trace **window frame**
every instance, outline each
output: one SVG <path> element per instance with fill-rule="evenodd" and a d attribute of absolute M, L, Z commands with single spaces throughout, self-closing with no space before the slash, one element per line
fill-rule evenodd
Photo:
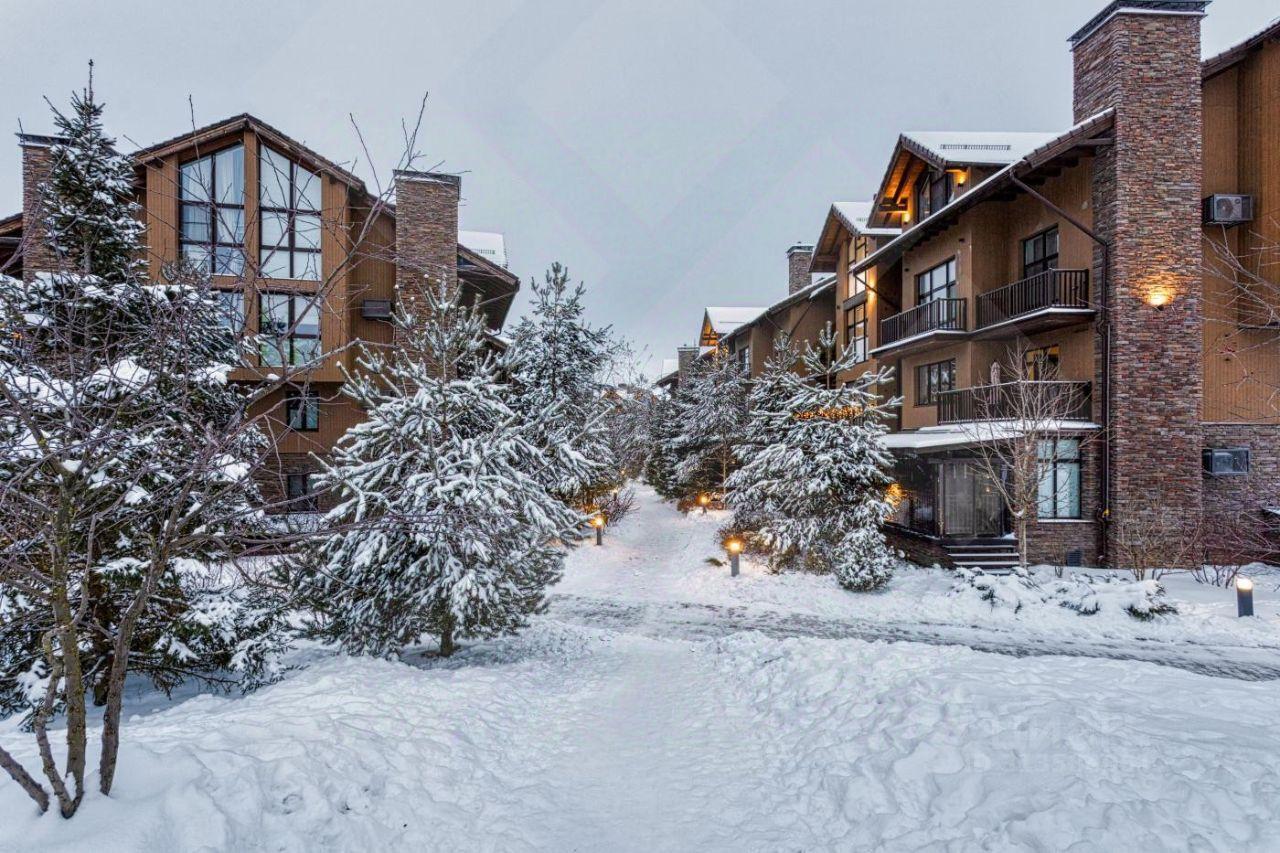
<path fill-rule="evenodd" d="M 247 255 L 246 246 L 247 224 L 246 201 L 248 193 L 248 183 L 244 160 L 245 148 L 243 141 L 236 141 L 178 163 L 178 213 L 176 225 L 179 258 L 190 260 L 184 249 L 188 246 L 198 246 L 208 249 L 203 271 L 212 276 L 239 277 L 243 275 Z M 238 149 L 241 153 L 241 171 L 240 204 L 221 203 L 217 199 L 217 160 L 220 155 Z M 208 161 L 207 200 L 187 199 L 184 169 L 202 161 Z M 205 209 L 208 220 L 209 239 L 202 241 L 190 239 L 184 233 L 185 211 L 188 207 Z M 218 211 L 224 210 L 238 210 L 241 227 L 240 242 L 218 240 L 223 220 Z M 218 272 L 217 253 L 218 248 L 238 251 L 240 260 L 239 270 L 232 272 Z"/>
<path fill-rule="evenodd" d="M 1060 241 L 1059 228 L 1056 224 L 1021 240 L 1022 255 L 1023 280 L 1057 269 L 1060 256 Z M 1028 248 L 1033 248 L 1038 245 L 1041 247 L 1041 255 L 1030 261 L 1026 260 Z M 1053 243 L 1054 252 L 1048 253 L 1047 239 L 1051 234 L 1054 238 Z"/>
<path fill-rule="evenodd" d="M 271 289 L 258 290 L 258 333 L 275 341 L 287 341 L 287 348 L 276 346 L 268 350 L 269 344 L 266 340 L 259 343 L 259 357 L 261 364 L 271 367 L 293 367 L 310 364 L 311 359 L 301 362 L 295 360 L 295 340 L 316 340 L 315 358 L 320 358 L 323 354 L 322 338 L 323 334 L 322 322 L 323 312 L 318 300 L 319 293 Z M 289 312 L 283 335 L 278 335 L 264 327 L 270 316 L 263 303 L 272 297 L 288 297 Z M 316 318 L 316 331 L 314 335 L 297 333 L 298 320 L 309 309 L 314 310 Z M 283 352 L 287 349 L 286 360 L 278 362 L 267 356 L 267 352 Z M 298 310 L 298 300 L 304 300 L 302 311 Z"/>
<path fill-rule="evenodd" d="M 1055 438 L 1039 440 L 1037 447 L 1038 491 L 1037 498 L 1037 520 L 1080 520 L 1082 516 L 1083 467 L 1081 443 L 1080 438 Z M 1058 473 L 1063 470 L 1071 472 L 1070 481 L 1074 483 L 1074 490 L 1071 496 L 1074 500 L 1074 505 L 1068 508 L 1066 513 L 1061 512 L 1063 482 Z M 1050 483 L 1052 512 L 1045 513 L 1045 497 L 1043 491 L 1046 480 Z M 1065 443 L 1073 447 L 1069 455 L 1063 455 L 1062 448 Z M 1050 449 L 1047 455 L 1044 450 L 1047 445 Z"/>
<path fill-rule="evenodd" d="M 317 432 L 319 428 L 321 401 L 319 395 L 308 385 L 291 385 L 286 388 L 285 411 L 285 425 L 291 432 Z M 295 421 L 296 413 L 311 414 L 299 426 Z"/>
<path fill-rule="evenodd" d="M 941 392 L 955 390 L 956 359 L 952 358 L 919 365 L 915 367 L 916 405 L 921 406 L 935 405 L 938 401 L 938 396 Z M 945 388 L 943 381 L 944 375 L 946 379 Z"/>
<path fill-rule="evenodd" d="M 258 269 L 263 278 L 278 280 L 305 281 L 320 281 L 323 277 L 322 262 L 323 224 L 322 213 L 324 172 L 305 167 L 293 158 L 262 142 L 259 146 L 258 165 L 258 228 L 259 246 Z M 289 164 L 287 191 L 289 206 L 285 208 L 269 205 L 264 198 L 267 185 L 264 179 L 266 152 Z M 320 209 L 298 208 L 299 193 L 297 181 L 299 168 L 315 176 L 321 194 Z M 298 247 L 297 220 L 299 216 L 316 217 L 318 227 L 316 248 Z M 269 214 L 285 217 L 285 236 L 288 242 L 269 246 L 264 231 Z M 267 259 L 278 252 L 285 252 L 289 258 L 289 274 L 285 276 L 268 276 L 262 273 Z M 297 262 L 299 256 L 313 255 L 315 259 L 316 278 L 307 278 L 298 274 Z M 302 273 L 306 270 L 305 261 L 302 265 Z"/>
<path fill-rule="evenodd" d="M 955 299 L 958 286 L 958 258 L 954 255 L 949 258 L 920 273 L 915 276 L 915 290 L 916 306 L 944 299 Z M 931 278 L 936 271 L 950 267 L 945 285 L 940 286 L 931 284 L 928 290 L 929 298 L 925 300 L 922 282 L 927 278 Z M 939 292 L 946 295 L 939 296 Z"/>
<path fill-rule="evenodd" d="M 1023 374 L 1025 379 L 1029 381 L 1051 381 L 1058 376 L 1060 364 L 1060 345 L 1052 344 L 1041 347 L 1025 350 L 1023 358 Z"/>
<path fill-rule="evenodd" d="M 857 363 L 862 363 L 868 359 L 868 331 L 867 302 L 862 302 L 846 309 L 846 351 L 852 349 L 857 356 Z"/>

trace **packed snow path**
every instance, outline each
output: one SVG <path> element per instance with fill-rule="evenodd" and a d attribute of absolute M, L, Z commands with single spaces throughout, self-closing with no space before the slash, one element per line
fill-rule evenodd
<path fill-rule="evenodd" d="M 1055 655 L 1143 661 L 1221 677 L 1260 681 L 1280 679 L 1280 627 L 1275 617 L 1239 622 L 1230 618 L 1234 605 L 1231 591 L 1198 586 L 1186 575 L 1165 579 L 1178 589 L 1218 598 L 1216 613 L 1192 602 L 1179 602 L 1189 617 L 1146 624 L 1123 615 L 1117 620 L 1068 613 L 1030 614 L 1018 619 L 948 600 L 949 573 L 926 570 L 901 573 L 884 594 L 858 595 L 842 592 L 829 577 L 795 575 L 773 576 L 744 560 L 742 577 L 730 579 L 727 568 L 708 565 L 707 557 L 721 557 L 714 533 L 724 514 L 694 512 L 684 517 L 643 487 L 632 515 L 609 535 L 603 548 L 588 544 L 573 556 L 568 574 L 551 598 L 550 619 L 656 637 L 706 639 L 755 630 L 775 638 L 802 637 L 961 645 L 977 650 L 1020 657 Z"/>
<path fill-rule="evenodd" d="M 446 661 L 422 649 L 398 663 L 320 654 L 313 664 L 248 697 L 203 696 L 166 706 L 153 696 L 129 706 L 116 790 L 109 800 L 91 793 L 74 821 L 38 815 L 16 785 L 0 780 L 0 851 L 458 851 L 546 851 L 1149 850 L 1269 851 L 1280 834 L 1280 682 L 1221 678 L 1131 660 L 990 654 L 960 645 L 844 638 L 850 625 L 923 624 L 958 630 L 973 622 L 1033 645 L 1040 638 L 1155 645 L 1178 638 L 1265 658 L 1275 641 L 1275 621 L 1223 619 L 1220 589 L 1169 623 L 1134 626 L 1122 620 L 985 617 L 948 596 L 942 572 L 903 573 L 883 596 L 854 596 L 811 576 L 768 576 L 749 564 L 737 580 L 704 561 L 715 549 L 713 516 L 684 518 L 645 493 L 635 515 L 605 539 L 576 551 L 552 610 L 519 636 L 470 646 Z M 12 720 L 0 721 L 0 743 L 30 764 L 32 740 Z"/>

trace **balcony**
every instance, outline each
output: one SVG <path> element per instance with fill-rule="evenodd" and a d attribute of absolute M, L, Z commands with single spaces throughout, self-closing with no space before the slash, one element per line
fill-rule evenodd
<path fill-rule="evenodd" d="M 938 338 L 963 337 L 967 332 L 967 303 L 965 299 L 937 299 L 884 319 L 880 325 L 880 346 L 872 351 L 872 355 L 879 355 L 892 350 L 900 354 L 910 350 L 927 346 Z"/>
<path fill-rule="evenodd" d="M 1050 270 L 978 296 L 976 301 L 977 315 L 975 338 L 991 338 L 1005 335 L 1024 334 L 1079 322 L 1092 316 L 1093 312 L 1088 300 L 1089 270 Z"/>
<path fill-rule="evenodd" d="M 1091 418 L 1091 383 L 1086 381 L 1022 381 L 967 388 L 941 392 L 938 396 L 938 420 L 940 425 L 971 422 L 1008 420 L 1038 422 L 1065 420 L 1088 422 Z"/>

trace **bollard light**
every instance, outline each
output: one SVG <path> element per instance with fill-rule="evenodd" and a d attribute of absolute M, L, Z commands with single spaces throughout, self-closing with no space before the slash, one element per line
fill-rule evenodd
<path fill-rule="evenodd" d="M 602 543 L 603 530 L 605 525 L 605 518 L 601 515 L 597 515 L 592 518 L 590 522 L 596 531 L 596 545 L 601 547 Z"/>
<path fill-rule="evenodd" d="M 739 558 L 744 546 L 743 541 L 735 537 L 728 540 L 725 544 L 726 549 L 730 555 L 731 577 L 737 577 L 739 574 Z"/>
<path fill-rule="evenodd" d="M 710 495 L 703 493 L 698 496 L 697 500 L 702 509 L 703 514 L 707 514 L 707 508 L 711 500 Z"/>
<path fill-rule="evenodd" d="M 1238 617 L 1254 616 L 1253 599 L 1253 583 L 1251 579 L 1246 577 L 1237 576 L 1235 583 L 1237 594 Z"/>

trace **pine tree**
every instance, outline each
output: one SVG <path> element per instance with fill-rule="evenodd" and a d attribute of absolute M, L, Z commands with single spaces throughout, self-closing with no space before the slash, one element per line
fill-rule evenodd
<path fill-rule="evenodd" d="M 851 590 L 869 590 L 883 586 L 890 578 L 897 559 L 885 541 L 881 526 L 892 510 L 884 494 L 889 479 L 886 473 L 891 460 L 883 444 L 884 418 L 895 401 L 883 401 L 876 392 L 888 373 L 869 373 L 842 387 L 828 387 L 825 377 L 853 367 L 852 353 L 833 363 L 828 355 L 835 350 L 834 336 L 829 327 L 819 336 L 818 347 L 808 346 L 802 359 L 803 375 L 785 367 L 787 356 L 776 352 L 764 379 L 753 392 L 752 433 L 764 439 L 739 446 L 743 465 L 730 477 L 728 503 L 758 523 L 757 534 L 771 551 L 776 566 L 833 571 L 842 585 Z"/>
<path fill-rule="evenodd" d="M 602 374 L 609 367 L 611 342 L 609 328 L 593 328 L 584 320 L 584 285 L 571 286 L 567 268 L 556 263 L 546 272 L 544 283 L 531 282 L 535 302 L 530 315 L 523 318 L 511 332 L 512 343 L 502 364 L 511 386 L 510 403 L 518 415 L 533 425 L 527 437 L 547 454 L 551 462 L 545 469 L 550 490 L 567 503 L 580 509 L 593 503 L 599 495 L 619 484 L 621 464 L 614 457 L 605 434 L 609 406 Z"/>
<path fill-rule="evenodd" d="M 438 637 L 441 654 L 452 654 L 459 638 L 494 636 L 515 631 L 544 606 L 544 590 L 561 576 L 565 544 L 576 541 L 583 518 L 551 494 L 546 483 L 557 481 L 544 470 L 560 461 L 535 443 L 558 428 L 549 415 L 522 417 L 508 402 L 509 390 L 500 383 L 496 366 L 484 350 L 482 319 L 459 303 L 458 288 L 432 283 L 426 289 L 423 315 L 398 315 L 406 346 L 387 353 L 367 351 L 344 389 L 366 409 L 369 419 L 346 432 L 320 482 L 340 496 L 327 521 L 335 530 L 299 564 L 294 574 L 299 599 L 321 615 L 314 628 L 357 654 L 391 655 L 426 633 Z"/>
<path fill-rule="evenodd" d="M 672 448 L 676 433 L 675 404 L 671 397 L 663 395 L 654 395 L 649 402 L 648 433 L 649 449 L 644 471 L 644 479 L 663 498 L 675 498 L 679 496 L 679 488 L 676 478 L 677 459 Z"/>
<path fill-rule="evenodd" d="M 102 121 L 105 105 L 95 100 L 92 85 L 92 62 L 87 90 L 72 95 L 70 116 L 53 109 L 60 140 L 52 149 L 51 177 L 42 192 L 42 208 L 50 244 L 67 269 L 117 282 L 134 277 L 143 268 L 142 239 L 144 232 L 139 205 L 133 199 L 134 168 L 131 160 L 115 151 L 114 140 L 105 134 Z"/>
<path fill-rule="evenodd" d="M 746 440 L 748 433 L 748 382 L 744 372 L 728 355 L 717 352 L 711 358 L 694 363 L 678 388 L 674 403 L 674 433 L 667 446 L 677 460 L 675 477 L 682 496 L 703 492 L 722 492 L 730 473 L 736 465 L 736 448 Z"/>

